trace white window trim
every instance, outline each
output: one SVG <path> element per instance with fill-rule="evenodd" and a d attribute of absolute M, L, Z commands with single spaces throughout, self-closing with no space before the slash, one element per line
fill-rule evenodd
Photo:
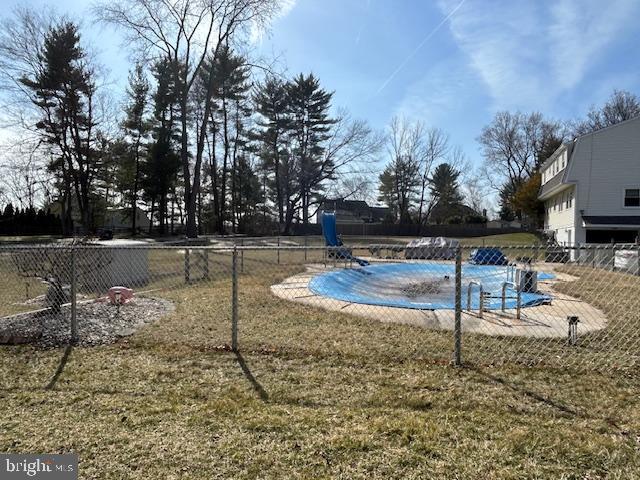
<path fill-rule="evenodd" d="M 640 185 L 632 185 L 630 186 L 624 186 L 622 190 L 622 208 L 625 209 L 631 209 L 633 210 L 640 209 L 640 205 L 638 206 L 626 206 L 625 204 L 626 194 L 626 190 L 632 189 L 636 190 L 634 189 L 640 190 Z"/>

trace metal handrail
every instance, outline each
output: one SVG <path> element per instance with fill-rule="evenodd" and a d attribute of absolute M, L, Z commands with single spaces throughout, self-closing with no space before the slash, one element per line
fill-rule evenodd
<path fill-rule="evenodd" d="M 472 285 L 479 285 L 479 310 L 478 317 L 482 319 L 484 307 L 484 291 L 482 283 L 477 281 L 471 280 L 468 285 L 467 300 L 467 311 L 471 311 L 471 289 Z"/>
<path fill-rule="evenodd" d="M 521 316 L 521 291 L 518 289 L 516 284 L 512 282 L 503 282 L 502 286 L 501 301 L 501 310 L 503 313 L 506 309 L 506 290 L 508 286 L 512 286 L 516 294 L 517 303 L 516 314 L 516 318 L 519 320 Z"/>

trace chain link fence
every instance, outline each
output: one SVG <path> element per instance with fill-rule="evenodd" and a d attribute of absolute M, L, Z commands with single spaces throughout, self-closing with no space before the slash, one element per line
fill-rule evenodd
<path fill-rule="evenodd" d="M 378 323 L 401 324 L 420 340 L 414 353 L 433 362 L 484 365 L 501 364 L 540 365 L 605 370 L 637 368 L 640 357 L 640 248 L 634 245 L 596 245 L 563 247 L 527 246 L 476 247 L 459 245 L 407 247 L 401 244 L 357 244 L 351 247 L 301 246 L 275 239 L 214 246 L 130 246 L 112 247 L 89 245 L 0 247 L 0 342 L 7 344 L 31 343 L 44 347 L 68 344 L 91 345 L 113 342 L 180 309 L 196 324 L 207 325 L 223 333 L 230 349 L 271 349 L 281 345 L 310 352 L 314 345 L 300 345 L 295 329 L 332 329 L 332 335 L 343 335 L 342 325 L 357 326 L 358 335 L 349 329 L 346 344 L 357 350 L 359 335 L 379 335 L 382 346 L 389 331 Z M 205 341 L 206 331 L 187 327 L 178 335 L 190 345 Z M 276 326 L 267 333 L 257 318 L 267 318 Z M 207 307 L 199 307 L 195 299 L 208 299 Z"/>

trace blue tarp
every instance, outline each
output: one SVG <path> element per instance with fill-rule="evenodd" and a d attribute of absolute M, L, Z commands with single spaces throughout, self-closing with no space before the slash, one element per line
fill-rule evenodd
<path fill-rule="evenodd" d="M 434 310 L 455 308 L 455 265 L 451 263 L 429 262 L 411 263 L 375 264 L 364 268 L 336 270 L 314 276 L 309 283 L 309 288 L 314 294 L 354 303 L 405 308 Z M 464 264 L 462 268 L 462 298 L 466 300 L 469 288 L 476 288 L 472 292 L 471 305 L 472 309 L 479 309 L 479 298 L 477 286 L 473 287 L 471 281 L 481 282 L 485 292 L 490 296 L 485 299 L 484 307 L 493 310 L 500 310 L 502 286 L 509 277 L 508 266 L 472 265 Z M 546 294 L 521 292 L 522 308 L 551 302 L 551 296 Z M 516 308 L 516 291 L 511 287 L 507 287 L 506 309 Z M 414 295 L 408 294 L 411 290 L 411 286 L 423 284 L 435 286 L 430 292 Z M 539 277 L 553 278 L 553 275 L 540 272 Z"/>
<path fill-rule="evenodd" d="M 482 265 L 508 265 L 508 260 L 500 249 L 496 248 L 479 248 L 471 252 L 469 263 L 473 264 Z"/>

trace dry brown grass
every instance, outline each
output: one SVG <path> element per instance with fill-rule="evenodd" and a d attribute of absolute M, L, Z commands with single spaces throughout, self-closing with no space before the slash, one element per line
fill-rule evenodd
<path fill-rule="evenodd" d="M 381 323 L 323 311 L 278 299 L 270 294 L 269 286 L 301 270 L 300 259 L 283 255 L 280 266 L 272 255 L 262 252 L 244 256 L 244 273 L 240 280 L 240 356 L 230 352 L 230 257 L 221 256 L 208 281 L 154 292 L 176 302 L 176 311 L 127 339 L 110 346 L 71 349 L 65 359 L 65 349 L 39 350 L 28 347 L 0 347 L 0 395 L 4 413 L 0 418 L 0 450 L 19 452 L 77 452 L 80 456 L 80 478 L 121 479 L 290 478 L 633 478 L 640 469 L 640 379 L 632 372 L 602 373 L 545 367 L 531 368 L 516 365 L 455 369 L 446 365 L 452 346 L 450 334 L 407 326 Z M 179 261 L 167 256 L 155 269 L 178 272 Z M 472 338 L 465 340 L 465 353 L 473 347 Z M 182 277 L 177 273 L 171 277 L 176 287 Z"/>

